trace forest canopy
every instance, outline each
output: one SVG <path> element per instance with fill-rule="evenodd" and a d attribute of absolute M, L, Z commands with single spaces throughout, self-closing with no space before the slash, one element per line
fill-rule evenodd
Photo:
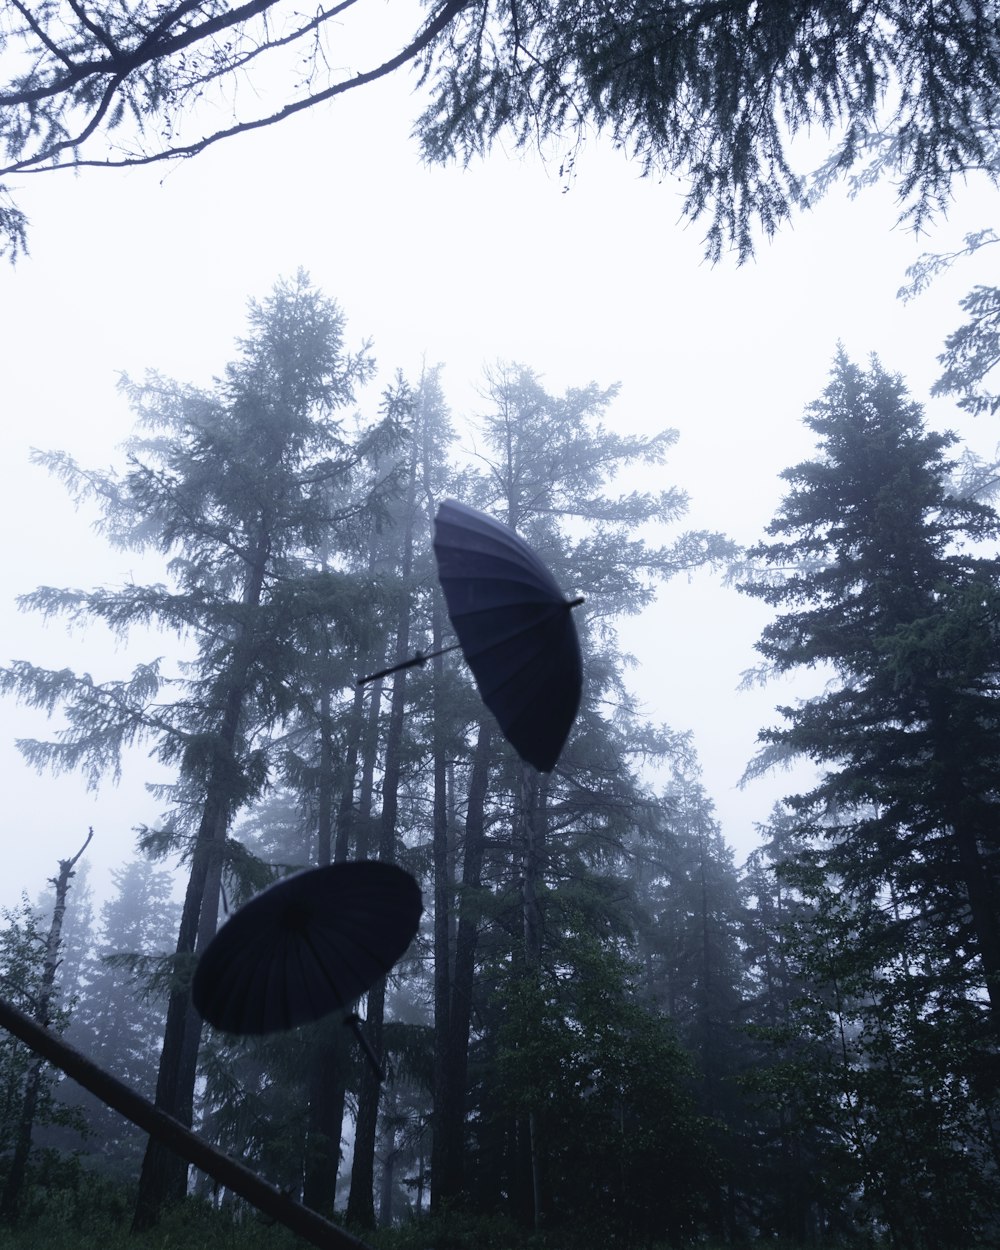
<path fill-rule="evenodd" d="M 0 8 L 0 179 L 0 237 L 11 256 L 25 248 L 28 222 L 15 200 L 15 178 L 63 168 L 132 166 L 195 155 L 214 143 L 273 124 L 410 66 L 420 85 L 415 135 L 424 156 L 433 161 L 479 157 L 501 138 L 523 145 L 552 139 L 561 147 L 565 169 L 588 134 L 603 133 L 651 174 L 678 174 L 685 188 L 684 214 L 708 221 L 706 244 L 712 258 L 733 247 L 743 260 L 753 252 L 755 232 L 768 234 L 833 180 L 847 175 L 858 183 L 885 176 L 896 181 L 904 219 L 917 228 L 947 203 L 954 180 L 976 170 L 996 175 L 1000 87 L 1000 14 L 988 0 L 922 0 L 918 3 L 826 0 L 785 4 L 584 0 L 524 4 L 519 0 L 439 0 L 412 14 L 394 50 L 343 73 L 346 23 L 386 23 L 385 10 L 351 0 L 305 13 L 287 0 L 176 0 L 172 4 L 130 0 L 91 6 L 54 0 L 39 5 L 7 0 Z M 827 137 L 820 169 L 799 165 L 795 136 L 818 132 Z M 205 128 L 205 99 L 229 115 L 223 123 Z M 245 79 L 257 87 L 247 107 L 234 86 Z"/>

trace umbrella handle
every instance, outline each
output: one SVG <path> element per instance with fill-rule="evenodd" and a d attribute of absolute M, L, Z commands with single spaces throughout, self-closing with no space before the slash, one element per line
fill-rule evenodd
<path fill-rule="evenodd" d="M 425 654 L 418 650 L 412 657 L 366 676 L 360 677 L 356 680 L 356 686 L 362 686 L 371 682 L 405 669 L 417 666 L 423 666 L 428 660 L 460 648 L 461 643 L 456 643 Z M 567 610 L 582 605 L 585 601 L 584 596 L 578 596 L 566 603 Z"/>
<path fill-rule="evenodd" d="M 396 672 L 412 667 L 424 665 L 427 660 L 459 648 L 461 644 L 456 643 L 429 653 L 416 652 L 413 656 L 406 660 L 379 671 L 357 679 L 356 685 L 361 686 Z"/>

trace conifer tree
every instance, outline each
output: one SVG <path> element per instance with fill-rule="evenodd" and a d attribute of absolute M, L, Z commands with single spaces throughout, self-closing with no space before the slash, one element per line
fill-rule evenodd
<path fill-rule="evenodd" d="M 6 1222 L 16 1223 L 20 1213 L 34 1128 L 49 1125 L 79 1128 L 79 1118 L 57 1100 L 56 1089 L 61 1075 L 7 1031 L 1 1031 L 0 1038 L 0 1176 L 3 1187 L 2 1219 Z M 52 943 L 53 923 L 46 924 L 23 892 L 18 908 L 0 910 L 0 994 L 8 1003 L 59 1034 L 65 1029 L 70 1014 L 59 1000 L 54 980 L 59 934 Z"/>
<path fill-rule="evenodd" d="M 995 1217 L 996 1160 L 990 1142 L 998 1088 L 995 1053 L 1000 1017 L 1000 849 L 995 779 L 1000 761 L 997 636 L 1000 613 L 1000 561 L 992 554 L 1000 526 L 992 508 L 951 492 L 948 451 L 955 437 L 929 431 L 901 381 L 874 360 L 863 370 L 839 352 L 824 396 L 807 410 L 806 422 L 819 438 L 820 457 L 785 471 L 790 489 L 768 532 L 773 538 L 749 552 L 763 572 L 743 589 L 782 609 L 757 644 L 772 671 L 817 667 L 832 675 L 824 692 L 782 712 L 785 724 L 762 731 L 758 769 L 779 756 L 806 755 L 826 769 L 813 790 L 788 800 L 792 813 L 779 870 L 811 908 L 794 940 L 801 975 L 813 987 L 797 1008 L 799 1029 L 823 1060 L 798 1070 L 806 1102 L 831 1120 L 834 1135 L 872 1212 L 902 1245 L 968 1245 Z"/>
<path fill-rule="evenodd" d="M 901 379 L 887 373 L 876 360 L 865 372 L 840 353 L 824 396 L 807 411 L 806 422 L 819 436 L 822 457 L 784 472 L 792 487 L 768 532 L 776 539 L 751 549 L 749 558 L 789 572 L 745 584 L 743 590 L 785 610 L 764 631 L 758 648 L 773 672 L 828 664 L 836 676 L 831 689 L 796 708 L 782 708 L 786 725 L 762 731 L 764 765 L 774 750 L 805 755 L 830 768 L 817 788 L 794 803 L 805 818 L 832 815 L 826 823 L 827 869 L 875 893 L 892 885 L 899 906 L 916 916 L 937 915 L 942 942 L 968 944 L 995 1017 L 1000 1021 L 1000 848 L 995 835 L 997 803 L 992 782 L 1000 756 L 996 651 L 1000 562 L 980 547 L 1000 533 L 992 508 L 951 494 L 946 451 L 955 438 L 925 430 L 920 407 L 908 398 Z"/>
<path fill-rule="evenodd" d="M 182 676 L 169 677 L 158 662 L 139 666 L 129 681 L 100 684 L 66 671 L 53 674 L 19 662 L 0 673 L 0 686 L 39 707 L 64 706 L 70 727 L 60 743 L 22 743 L 26 756 L 39 767 L 82 767 L 93 781 L 117 766 L 123 746 L 152 739 L 158 758 L 179 768 L 178 807 L 159 846 L 174 844 L 189 858 L 190 871 L 177 941 L 174 986 L 169 1000 L 157 1089 L 158 1105 L 190 1124 L 201 1023 L 191 1007 L 187 980 L 193 956 L 214 934 L 231 818 L 263 790 L 273 766 L 272 735 L 290 719 L 299 701 L 303 634 L 318 617 L 337 624 L 342 638 L 354 638 L 364 627 L 371 586 L 345 572 L 323 572 L 313 554 L 340 544 L 350 549 L 378 515 L 384 495 L 394 489 L 392 469 L 380 476 L 377 463 L 400 438 L 402 412 L 390 397 L 379 421 L 352 427 L 344 413 L 374 368 L 367 345 L 352 354 L 344 345 L 345 316 L 301 274 L 249 309 L 250 333 L 215 388 L 204 392 L 151 375 L 142 384 L 126 382 L 126 390 L 148 435 L 134 440 L 125 474 L 89 474 L 61 454 L 40 457 L 81 497 L 96 497 L 108 538 L 124 547 L 157 551 L 167 560 L 170 584 L 83 593 L 45 588 L 25 597 L 23 606 L 76 619 L 102 619 L 122 635 L 135 625 L 155 625 L 192 640 L 196 655 Z M 140 1227 L 155 1219 L 164 1202 L 185 1196 L 186 1166 L 152 1141 L 144 1165 L 135 1223 Z"/>
<path fill-rule="evenodd" d="M 111 873 L 114 894 L 102 904 L 94 943 L 80 969 L 79 998 L 65 1036 L 69 1043 L 148 1099 L 154 1096 L 169 984 L 162 974 L 161 960 L 171 951 L 176 937 L 179 908 L 172 898 L 172 874 L 143 858 L 136 858 Z M 67 1105 L 82 1108 L 88 1125 L 90 1165 L 121 1182 L 131 1182 L 137 1173 L 145 1143 L 143 1133 L 74 1082 L 64 1082 L 59 1095 Z"/>

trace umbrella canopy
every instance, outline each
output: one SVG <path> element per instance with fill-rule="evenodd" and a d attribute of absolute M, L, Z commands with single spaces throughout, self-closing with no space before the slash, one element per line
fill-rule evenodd
<path fill-rule="evenodd" d="M 540 771 L 549 772 L 557 762 L 577 712 L 581 695 L 582 671 L 580 648 L 570 609 L 584 600 L 567 600 L 547 567 L 514 531 L 491 517 L 450 499 L 440 505 L 435 521 L 434 549 L 449 616 L 482 697 L 518 754 Z"/>
<path fill-rule="evenodd" d="M 222 927 L 200 957 L 192 985 L 193 1003 L 203 1018 L 220 1030 L 241 1034 L 265 1034 L 317 1020 L 335 1010 L 346 1010 L 399 960 L 416 934 L 422 910 L 421 891 L 412 876 L 397 866 L 371 860 L 330 865 L 296 874 L 264 890 L 239 910 Z"/>

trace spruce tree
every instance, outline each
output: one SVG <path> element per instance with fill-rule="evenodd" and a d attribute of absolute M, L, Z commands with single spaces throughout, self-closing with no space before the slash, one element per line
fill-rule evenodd
<path fill-rule="evenodd" d="M 750 550 L 750 559 L 788 572 L 745 584 L 743 590 L 785 610 L 764 630 L 758 649 L 774 672 L 826 665 L 836 674 L 830 689 L 796 708 L 781 708 L 786 725 L 761 732 L 766 748 L 799 754 L 831 767 L 817 788 L 795 802 L 800 812 L 832 815 L 826 829 L 832 865 L 850 885 L 893 886 L 902 905 L 948 917 L 957 940 L 970 943 L 994 1013 L 1000 1017 L 1000 922 L 996 893 L 1000 854 L 995 832 L 997 805 L 992 781 L 1000 758 L 995 641 L 1000 600 L 1000 562 L 982 548 L 1000 532 L 993 509 L 950 493 L 947 451 L 955 437 L 925 430 L 920 406 L 908 399 L 901 379 L 888 374 L 876 360 L 865 372 L 839 353 L 825 396 L 808 410 L 805 422 L 818 434 L 823 457 L 784 472 L 792 487 L 768 531 L 775 539 Z"/>
<path fill-rule="evenodd" d="M 782 712 L 784 724 L 761 732 L 764 747 L 755 768 L 787 755 L 806 755 L 826 770 L 811 792 L 788 799 L 794 817 L 778 868 L 812 908 L 796 942 L 802 970 L 815 987 L 803 1009 L 804 1030 L 829 1057 L 825 1093 L 813 1086 L 814 1101 L 839 1110 L 837 1130 L 876 1213 L 905 1244 L 923 1245 L 921 1226 L 937 1245 L 970 1243 L 990 1209 L 982 1204 L 996 1166 L 989 1143 L 999 1077 L 994 1058 L 1000 1018 L 1000 849 L 995 779 L 1000 761 L 1000 708 L 996 643 L 1000 609 L 1000 563 L 992 552 L 1000 527 L 992 508 L 951 493 L 949 450 L 955 438 L 926 429 L 920 407 L 876 359 L 864 370 L 839 353 L 824 396 L 807 410 L 806 423 L 818 436 L 820 457 L 785 471 L 790 488 L 764 542 L 749 551 L 761 574 L 744 589 L 781 609 L 757 645 L 772 672 L 816 667 L 828 678 L 824 692 Z M 945 1179 L 949 1159 L 969 1164 Z"/>

